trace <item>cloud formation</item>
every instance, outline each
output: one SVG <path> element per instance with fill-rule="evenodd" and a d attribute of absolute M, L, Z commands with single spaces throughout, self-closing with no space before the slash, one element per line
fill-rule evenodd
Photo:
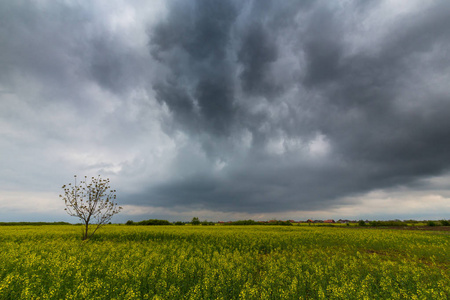
<path fill-rule="evenodd" d="M 31 189 L 46 191 L 73 173 L 101 173 L 111 177 L 120 187 L 124 204 L 156 207 L 160 210 L 235 212 L 253 214 L 327 210 L 376 191 L 404 187 L 412 191 L 424 188 L 423 179 L 446 174 L 450 168 L 450 129 L 447 125 L 450 112 L 450 58 L 447 52 L 450 45 L 450 5 L 444 1 L 398 3 L 394 1 L 346 1 L 329 3 L 325 1 L 214 1 L 196 0 L 147 3 L 138 1 L 109 4 L 36 3 L 25 6 L 14 2 L 0 4 L 0 39 L 2 43 L 0 54 L 1 147 L 10 159 L 2 158 L 1 189 L 18 189 L 28 182 Z"/>

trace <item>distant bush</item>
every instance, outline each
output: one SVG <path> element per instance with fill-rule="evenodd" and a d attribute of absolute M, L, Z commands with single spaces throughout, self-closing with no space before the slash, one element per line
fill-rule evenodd
<path fill-rule="evenodd" d="M 172 223 L 175 225 L 185 225 L 185 223 L 181 221 L 177 221 L 177 222 Z"/>
<path fill-rule="evenodd" d="M 225 225 L 256 225 L 261 224 L 253 220 L 237 220 L 239 221 L 228 222 L 230 223 L 225 223 Z"/>
<path fill-rule="evenodd" d="M 436 226 L 437 225 L 436 222 L 432 221 L 427 221 L 427 225 L 430 226 Z"/>
<path fill-rule="evenodd" d="M 407 223 L 400 221 L 370 221 L 368 225 L 377 227 L 382 226 L 395 227 L 398 226 L 407 226 Z"/>
<path fill-rule="evenodd" d="M 213 222 L 209 222 L 206 220 L 205 220 L 201 222 L 201 225 L 205 226 L 206 224 L 206 226 L 215 225 L 215 223 Z"/>
<path fill-rule="evenodd" d="M 72 225 L 71 223 L 65 222 L 0 222 L 0 226 L 32 226 L 51 225 Z"/>
<path fill-rule="evenodd" d="M 191 223 L 193 225 L 200 225 L 201 223 L 198 217 L 193 217 Z"/>
<path fill-rule="evenodd" d="M 411 219 L 407 220 L 403 220 L 404 223 L 412 224 L 416 224 L 420 222 L 419 221 Z"/>
<path fill-rule="evenodd" d="M 358 225 L 359 226 L 366 226 L 366 222 L 363 220 L 359 220 Z"/>
<path fill-rule="evenodd" d="M 450 226 L 450 221 L 446 220 L 440 220 L 441 225 L 444 226 Z"/>
<path fill-rule="evenodd" d="M 173 224 L 166 220 L 152 219 L 148 219 L 150 220 L 145 220 L 138 222 L 134 222 L 130 220 L 129 220 L 124 224 L 129 225 L 171 225 Z"/>
<path fill-rule="evenodd" d="M 271 222 L 267 224 L 270 225 L 277 225 L 288 226 L 292 226 L 292 223 L 288 221 L 277 221 L 275 222 Z"/>
<path fill-rule="evenodd" d="M 236 221 L 223 224 L 225 225 L 275 225 L 292 226 L 292 223 L 288 221 L 278 221 L 263 222 L 259 222 L 252 220 L 240 220 Z"/>

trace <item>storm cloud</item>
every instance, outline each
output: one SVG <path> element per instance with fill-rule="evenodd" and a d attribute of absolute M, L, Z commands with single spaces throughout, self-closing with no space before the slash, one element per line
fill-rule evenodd
<path fill-rule="evenodd" d="M 170 74 L 166 79 L 177 96 L 158 93 L 159 101 L 166 103 L 175 116 L 180 115 L 179 130 L 185 131 L 200 143 L 213 160 L 216 156 L 225 157 L 224 177 L 214 178 L 201 174 L 176 182 L 171 182 L 157 189 L 163 195 L 164 203 L 191 201 L 223 209 L 270 210 L 308 209 L 330 204 L 339 197 L 397 185 L 413 184 L 416 179 L 447 171 L 450 161 L 448 157 L 450 129 L 446 124 L 450 111 L 450 101 L 444 81 L 432 82 L 435 76 L 447 77 L 449 62 L 447 52 L 450 40 L 449 22 L 450 6 L 443 2 L 435 2 L 424 10 L 416 11 L 397 17 L 388 24 L 370 23 L 370 15 L 380 7 L 361 8 L 358 3 L 330 6 L 323 3 L 303 5 L 293 2 L 279 6 L 269 2 L 219 3 L 197 1 L 184 4 L 176 3 L 165 21 L 149 34 L 151 48 L 156 49 L 162 64 L 168 68 Z M 251 137 L 248 149 L 244 150 L 235 145 L 222 151 L 222 146 L 211 153 L 211 140 L 221 142 L 246 133 Z M 320 142 L 325 149 L 316 159 L 310 145 Z M 209 5 L 227 7 L 211 11 Z M 198 94 L 206 85 L 208 92 Z M 245 151 L 244 159 L 238 154 Z M 205 75 L 210 81 L 205 85 Z"/>
<path fill-rule="evenodd" d="M 450 170 L 450 86 L 450 4 L 446 1 L 417 2 L 375 1 L 194 1 L 143 2 L 96 4 L 91 7 L 73 3 L 1 3 L 0 101 L 3 132 L 1 141 L 3 165 L 1 188 L 19 187 L 25 178 L 23 171 L 35 174 L 45 165 L 50 176 L 37 179 L 33 186 L 51 186 L 58 179 L 74 172 L 99 172 L 111 177 L 122 189 L 121 200 L 127 205 L 185 212 L 196 210 L 250 214 L 297 211 L 326 211 L 374 192 L 401 189 L 412 191 L 427 190 L 426 180 L 447 175 Z M 35 154 L 41 162 L 27 162 Z M 4 160 L 3 152 L 14 158 Z M 36 151 L 25 150 L 34 146 Z"/>

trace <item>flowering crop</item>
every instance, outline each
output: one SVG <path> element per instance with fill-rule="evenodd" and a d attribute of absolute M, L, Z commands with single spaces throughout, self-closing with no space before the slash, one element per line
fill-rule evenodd
<path fill-rule="evenodd" d="M 79 242 L 80 226 L 20 226 L 0 227 L 0 299 L 359 299 L 448 299 L 450 295 L 450 235 L 446 232 L 415 231 L 380 229 L 337 228 L 305 226 L 280 227 L 276 226 L 127 226 L 109 225 L 100 233 L 87 242 Z"/>

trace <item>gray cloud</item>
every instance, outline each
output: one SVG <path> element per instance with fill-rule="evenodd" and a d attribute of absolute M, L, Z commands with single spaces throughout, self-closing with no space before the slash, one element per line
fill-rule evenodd
<path fill-rule="evenodd" d="M 273 90 L 276 90 L 271 81 L 266 78 L 269 64 L 276 61 L 277 57 L 277 47 L 275 44 L 274 39 L 268 36 L 267 30 L 262 27 L 262 25 L 257 23 L 258 24 L 251 25 L 244 37 L 239 51 L 238 52 L 238 62 L 242 63 L 243 69 L 240 74 L 243 90 L 249 94 L 264 95 L 271 95 Z"/>
<path fill-rule="evenodd" d="M 341 205 L 344 199 L 376 190 L 401 187 L 426 189 L 423 180 L 449 172 L 450 129 L 447 124 L 450 113 L 449 87 L 450 5 L 445 1 L 433 1 L 420 8 L 410 4 L 398 12 L 392 3 L 372 1 L 335 2 L 317 1 L 216 1 L 196 0 L 165 2 L 153 5 L 136 1 L 111 5 L 95 3 L 92 7 L 73 3 L 42 4 L 0 3 L 0 118 L 4 137 L 0 141 L 1 152 L 15 153 L 15 159 L 3 162 L 0 187 L 19 186 L 31 176 L 34 188 L 40 190 L 75 172 L 102 172 L 118 183 L 123 203 L 180 210 L 205 209 L 210 211 L 260 213 L 300 210 L 321 210 Z M 53 176 L 37 176 L 44 169 Z"/>
<path fill-rule="evenodd" d="M 209 14 L 220 20 L 230 15 L 220 9 L 212 13 L 205 6 L 196 1 L 192 10 L 178 8 L 170 11 L 169 20 L 157 27 L 160 32 L 175 32 L 197 37 L 195 42 L 203 47 L 194 54 L 184 38 L 171 38 L 170 49 L 181 48 L 189 59 L 170 65 L 180 53 L 168 50 L 167 44 L 160 43 L 161 37 L 150 37 L 150 43 L 171 59 L 161 60 L 177 77 L 171 90 L 176 91 L 185 90 L 177 97 L 165 97 L 160 93 L 159 101 L 167 103 L 176 116 L 180 114 L 180 128 L 203 115 L 204 119 L 189 133 L 193 138 L 207 133 L 211 139 L 223 139 L 218 132 L 233 134 L 247 130 L 253 135 L 252 144 L 247 158 L 234 165 L 232 153 L 216 153 L 229 158 L 230 163 L 223 171 L 226 177 L 214 178 L 207 174 L 199 174 L 180 181 L 169 182 L 158 188 L 154 198 L 163 200 L 157 205 L 196 204 L 228 210 L 266 211 L 315 208 L 332 204 L 335 199 L 380 188 L 412 184 L 419 178 L 448 171 L 449 161 L 444 155 L 449 149 L 445 116 L 449 116 L 449 98 L 435 92 L 426 77 L 436 72 L 444 76 L 449 64 L 448 57 L 442 52 L 430 57 L 436 47 L 447 47 L 449 40 L 449 5 L 441 1 L 429 6 L 426 12 L 416 11 L 397 19 L 389 25 L 373 24 L 368 33 L 376 36 L 380 33 L 386 35 L 376 42 L 365 36 L 369 48 L 351 49 L 351 30 L 360 26 L 369 13 L 379 8 L 373 3 L 364 7 L 358 2 L 343 8 L 317 3 L 302 7 L 296 3 L 278 6 L 267 2 L 236 5 L 237 15 L 212 39 L 203 34 L 203 14 Z M 265 148 L 275 139 L 281 139 L 281 144 L 296 138 L 306 144 L 311 143 L 318 134 L 324 135 L 332 150 L 319 162 L 308 162 L 305 147 L 290 151 L 285 149 L 282 155 L 265 153 Z M 208 94 L 189 93 L 199 87 L 205 75 L 232 77 L 233 89 L 229 79 L 216 81 L 222 88 L 208 86 Z M 287 65 L 283 72 L 293 75 L 279 84 L 276 79 L 278 66 L 287 58 L 298 64 Z M 416 98 L 414 107 L 407 104 L 412 88 L 417 89 L 419 83 L 424 99 Z M 187 33 L 186 23 L 196 24 L 195 31 L 200 34 Z M 422 67 L 435 61 L 443 63 L 426 71 Z M 217 55 L 216 44 L 230 37 L 229 43 L 221 43 L 221 53 Z M 185 103 L 182 109 L 191 111 L 189 116 L 181 115 L 180 103 Z M 280 106 L 286 106 L 287 112 L 277 114 L 276 109 Z M 200 112 L 195 116 L 193 103 L 199 105 Z M 217 58 L 211 65 L 203 62 L 212 57 Z M 342 22 L 345 18 L 351 16 L 352 22 Z M 227 68 L 216 67 L 226 63 Z"/>
<path fill-rule="evenodd" d="M 227 49 L 231 41 L 231 27 L 236 17 L 236 9 L 229 1 L 197 1 L 172 4 L 167 20 L 150 29 L 150 39 L 151 51 L 154 57 L 168 67 L 170 75 L 154 84 L 157 99 L 166 104 L 181 122 L 193 128 L 208 128 L 215 134 L 221 134 L 227 131 L 233 115 L 234 105 L 234 91 L 233 72 L 230 59 L 227 54 Z"/>

